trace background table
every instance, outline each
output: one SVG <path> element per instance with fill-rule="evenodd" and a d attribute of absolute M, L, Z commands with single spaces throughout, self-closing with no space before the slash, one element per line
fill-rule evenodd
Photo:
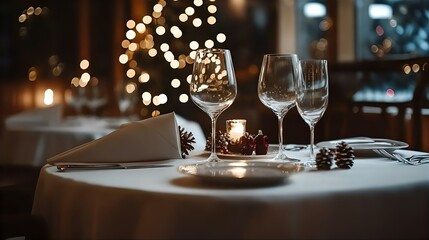
<path fill-rule="evenodd" d="M 224 187 L 204 184 L 193 177 L 183 175 L 177 172 L 177 165 L 194 162 L 195 158 L 175 161 L 174 166 L 160 168 L 93 170 L 71 170 L 59 173 L 55 167 L 45 166 L 41 172 L 36 192 L 32 213 L 46 218 L 53 239 L 69 238 L 74 239 L 108 239 L 211 238 L 261 238 L 265 239 L 280 238 L 354 238 L 429 238 L 429 164 L 418 166 L 412 166 L 377 157 L 356 159 L 353 168 L 349 170 L 307 171 L 291 175 L 284 184 L 265 187 L 246 188 Z M 304 150 L 299 152 L 288 152 L 292 157 L 302 157 L 309 154 Z"/>
<path fill-rule="evenodd" d="M 83 116 L 68 118 L 56 124 L 32 125 L 20 125 L 7 127 L 0 151 L 0 164 L 17 165 L 24 165 L 40 167 L 46 164 L 47 159 L 72 148 L 104 136 L 120 127 L 120 125 L 132 120 L 116 117 L 109 118 L 89 117 Z M 177 123 L 187 131 L 192 132 L 198 144 L 194 146 L 199 149 L 203 149 L 205 144 L 205 137 L 202 129 L 196 122 L 190 121 L 176 114 Z"/>

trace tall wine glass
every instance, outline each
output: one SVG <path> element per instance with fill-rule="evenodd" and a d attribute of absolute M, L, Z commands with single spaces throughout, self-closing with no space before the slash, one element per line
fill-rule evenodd
<path fill-rule="evenodd" d="M 216 140 L 216 123 L 218 116 L 234 102 L 237 94 L 237 85 L 230 51 L 226 49 L 200 49 L 196 51 L 196 55 L 193 67 L 192 78 L 190 84 L 190 95 L 193 102 L 201 109 L 208 114 L 211 119 L 211 126 L 212 130 L 211 137 L 211 153 L 209 157 L 205 162 L 217 162 L 220 160 L 216 153 L 216 148 L 215 144 Z"/>
<path fill-rule="evenodd" d="M 298 161 L 297 159 L 293 159 L 288 157 L 283 149 L 283 120 L 288 111 L 295 106 L 296 92 L 296 83 L 298 75 L 298 64 L 299 60 L 297 54 L 268 54 L 264 55 L 260 74 L 258 84 L 258 94 L 260 101 L 274 112 L 278 119 L 278 127 L 279 149 L 277 154 L 273 160 L 288 161 Z"/>
<path fill-rule="evenodd" d="M 300 60 L 300 70 L 302 74 L 298 81 L 296 105 L 299 113 L 304 120 L 310 127 L 310 161 L 305 164 L 310 166 L 315 163 L 314 144 L 314 131 L 316 123 L 321 119 L 327 107 L 328 103 L 328 69 L 327 60 L 308 59 L 310 60 Z"/>

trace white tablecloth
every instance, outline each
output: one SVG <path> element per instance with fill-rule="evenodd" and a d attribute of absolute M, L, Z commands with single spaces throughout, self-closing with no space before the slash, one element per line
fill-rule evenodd
<path fill-rule="evenodd" d="M 429 164 L 418 166 L 412 166 L 377 157 L 372 158 L 356 159 L 353 168 L 348 170 L 309 171 L 293 174 L 284 184 L 257 188 L 222 187 L 204 184 L 197 179 L 177 172 L 177 165 L 196 161 L 194 159 L 178 160 L 170 167 L 137 169 L 83 170 L 71 170 L 59 173 L 55 167 L 47 166 L 42 169 L 39 180 L 34 201 L 33 213 L 43 216 L 47 221 L 52 239 L 134 239 L 213 238 L 217 239 L 258 238 L 266 239 L 281 238 L 323 238 L 327 239 L 396 238 L 429 238 Z M 290 156 L 301 157 L 309 153 L 305 150 L 300 152 L 290 152 Z"/>
<path fill-rule="evenodd" d="M 0 149 L 0 164 L 27 165 L 40 167 L 46 164 L 47 159 L 60 153 L 104 136 L 117 129 L 122 124 L 130 121 L 129 119 L 121 118 L 104 118 L 86 117 L 77 117 L 69 118 L 54 124 L 29 124 L 23 125 L 7 126 Z M 176 114 L 178 124 L 186 130 L 184 131 L 192 132 L 197 142 L 194 147 L 197 149 L 204 149 L 205 143 L 205 136 L 199 124 L 188 120 Z"/>
<path fill-rule="evenodd" d="M 12 126 L 8 126 L 5 130 L 0 158 L 0 163 L 5 164 L 40 166 L 45 165 L 47 159 L 57 154 L 72 148 L 101 137 L 111 132 L 119 126 L 108 119 L 85 117 L 64 120 L 56 124 Z"/>

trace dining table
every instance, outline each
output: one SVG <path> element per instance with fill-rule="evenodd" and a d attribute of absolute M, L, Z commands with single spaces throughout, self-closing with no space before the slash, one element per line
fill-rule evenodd
<path fill-rule="evenodd" d="M 67 150 L 99 138 L 108 134 L 115 130 L 123 123 L 129 121 L 123 118 L 104 118 L 89 116 L 70 116 L 53 123 L 40 123 L 14 124 L 7 125 L 4 132 L 2 148 L 0 160 L 0 164 L 19 165 L 41 167 L 46 164 L 46 159 Z"/>
<path fill-rule="evenodd" d="M 309 150 L 305 148 L 288 148 L 286 155 L 301 161 L 297 163 L 283 163 L 295 170 L 281 176 L 281 181 L 269 182 L 265 178 L 237 179 L 197 175 L 182 170 L 190 166 L 196 166 L 209 155 L 204 151 L 194 151 L 184 159 L 169 159 L 158 164 L 132 168 L 78 168 L 60 169 L 48 164 L 41 169 L 33 204 L 32 213 L 45 219 L 51 239 L 369 239 L 429 239 L 429 164 L 414 166 L 380 156 L 371 151 L 355 151 L 355 158 L 350 169 L 337 168 L 334 162 L 330 170 L 321 170 L 301 164 L 309 159 Z M 221 155 L 222 164 L 251 164 L 260 162 L 265 165 L 271 156 L 235 156 Z M 406 155 L 422 153 L 399 148 L 396 152 Z"/>
<path fill-rule="evenodd" d="M 120 128 L 124 124 L 131 122 L 138 121 L 137 116 L 125 117 L 116 116 L 108 117 L 101 117 L 80 115 L 82 116 L 68 116 L 49 123 L 43 122 L 38 122 L 27 120 L 26 124 L 7 124 L 5 129 L 4 134 L 0 148 L 0 164 L 41 167 L 47 163 L 46 160 L 58 154 L 105 136 Z M 176 115 L 178 123 L 185 130 L 191 132 L 198 142 L 204 142 L 205 136 L 199 124 L 193 121 L 186 119 L 180 115 Z M 201 144 L 196 147 L 201 148 Z"/>

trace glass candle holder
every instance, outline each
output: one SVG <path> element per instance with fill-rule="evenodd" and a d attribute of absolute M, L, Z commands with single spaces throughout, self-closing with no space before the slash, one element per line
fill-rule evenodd
<path fill-rule="evenodd" d="M 244 135 L 246 131 L 246 120 L 244 119 L 234 119 L 230 120 L 227 120 L 226 123 L 226 132 L 227 134 L 230 138 L 232 143 L 238 143 L 241 137 L 244 136 Z"/>

